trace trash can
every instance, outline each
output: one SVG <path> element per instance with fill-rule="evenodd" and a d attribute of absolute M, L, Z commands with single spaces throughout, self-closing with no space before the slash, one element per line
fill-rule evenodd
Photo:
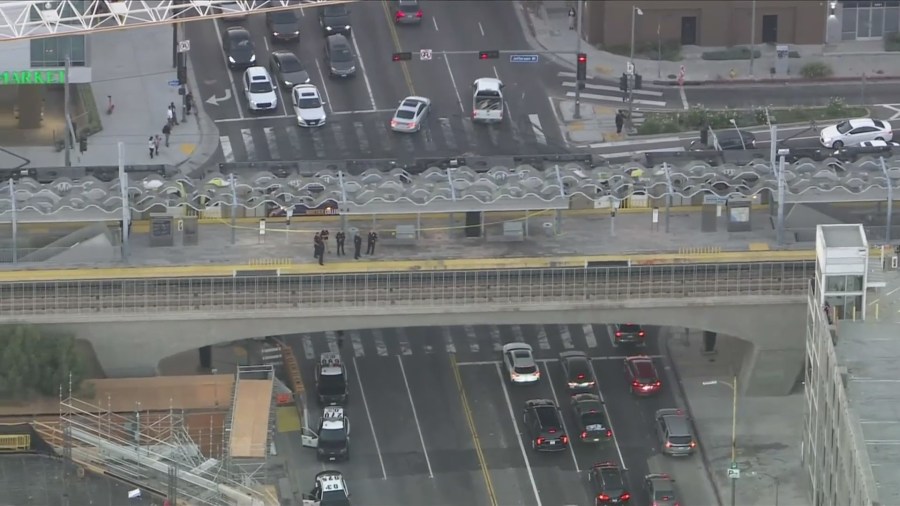
<path fill-rule="evenodd" d="M 544 232 L 547 237 L 554 237 L 555 235 L 555 226 L 553 222 L 546 222 L 541 225 L 544 231 Z"/>

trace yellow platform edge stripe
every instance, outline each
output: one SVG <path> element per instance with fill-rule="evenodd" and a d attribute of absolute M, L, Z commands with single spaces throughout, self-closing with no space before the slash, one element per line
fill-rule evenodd
<path fill-rule="evenodd" d="M 0 282 L 72 281 L 79 280 L 140 279 L 218 277 L 232 276 L 237 272 L 270 271 L 274 270 L 283 275 L 293 274 L 407 272 L 457 270 L 471 270 L 584 267 L 588 262 L 629 262 L 634 265 L 713 263 L 752 263 L 774 261 L 810 261 L 815 259 L 815 250 L 768 251 L 762 252 L 749 250 L 700 253 L 668 253 L 516 258 L 478 258 L 416 261 L 402 260 L 349 261 L 327 263 L 324 267 L 313 263 L 267 266 L 239 264 L 97 268 L 85 268 L 0 271 Z"/>

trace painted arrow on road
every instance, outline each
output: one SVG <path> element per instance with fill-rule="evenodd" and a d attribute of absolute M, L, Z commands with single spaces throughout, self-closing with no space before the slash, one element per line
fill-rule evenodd
<path fill-rule="evenodd" d="M 215 95 L 206 100 L 206 104 L 207 103 L 218 106 L 220 102 L 229 101 L 232 97 L 230 90 L 226 88 L 225 92 L 225 96 L 223 98 L 219 98 Z"/>

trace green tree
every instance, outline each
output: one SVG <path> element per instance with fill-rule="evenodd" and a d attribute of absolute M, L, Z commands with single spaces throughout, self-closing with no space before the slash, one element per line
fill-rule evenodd
<path fill-rule="evenodd" d="M 27 325 L 2 325 L 0 329 L 0 396 L 15 399 L 22 399 L 35 395 L 56 396 L 61 385 L 66 391 L 71 377 L 73 390 L 78 390 L 85 376 L 84 364 L 76 349 L 74 337 L 62 335 L 43 335 L 37 327 Z"/>

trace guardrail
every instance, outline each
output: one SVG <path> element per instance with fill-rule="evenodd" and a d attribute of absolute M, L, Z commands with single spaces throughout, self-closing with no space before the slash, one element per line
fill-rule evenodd
<path fill-rule="evenodd" d="M 474 306 L 489 304 L 517 307 L 563 302 L 613 301 L 635 299 L 804 295 L 815 272 L 814 261 L 725 264 L 670 265 L 621 267 L 553 268 L 335 274 L 284 276 L 268 275 L 219 278 L 124 279 L 92 281 L 0 283 L 0 318 L 32 315 L 89 314 L 108 313 L 119 314 L 252 311 L 284 309 L 386 307 L 421 307 Z"/>

